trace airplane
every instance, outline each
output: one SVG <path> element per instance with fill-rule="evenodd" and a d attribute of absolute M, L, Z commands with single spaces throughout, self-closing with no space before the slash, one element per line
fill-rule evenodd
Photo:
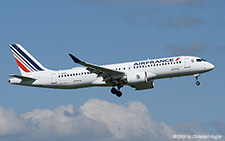
<path fill-rule="evenodd" d="M 80 65 L 84 67 L 76 67 L 71 69 L 65 70 L 54 71 L 46 68 L 42 65 L 29 53 L 19 44 L 10 44 L 10 48 L 12 52 L 21 73 L 21 75 L 11 74 L 10 77 L 14 77 L 7 81 L 11 84 L 38 87 L 60 89 L 74 89 L 97 86 L 104 86 L 112 87 L 110 92 L 118 97 L 122 97 L 122 93 L 120 90 L 123 86 L 127 85 L 137 90 L 141 90 L 150 89 L 154 88 L 154 80 L 168 78 L 178 77 L 192 75 L 196 78 L 196 85 L 199 87 L 200 83 L 197 78 L 203 73 L 213 70 L 215 67 L 214 65 L 207 61 L 198 57 L 190 56 L 181 56 L 164 58 L 156 59 L 150 59 L 139 61 L 106 65 L 101 66 L 82 61 L 76 57 L 71 54 L 68 54 L 75 63 Z"/>

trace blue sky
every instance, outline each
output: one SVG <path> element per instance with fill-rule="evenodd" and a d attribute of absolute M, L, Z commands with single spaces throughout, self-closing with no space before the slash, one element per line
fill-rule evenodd
<path fill-rule="evenodd" d="M 224 9 L 225 1 L 221 0 L 214 1 L 206 0 L 101 0 L 54 1 L 50 0 L 30 1 L 23 0 L 19 1 L 3 1 L 0 5 L 0 37 L 1 53 L 0 58 L 1 64 L 0 125 L 0 139 L 9 140 L 20 140 L 33 138 L 27 135 L 36 118 L 44 113 L 54 113 L 57 122 L 57 112 L 69 109 L 76 113 L 74 109 L 81 111 L 81 116 L 89 119 L 81 119 L 81 123 L 85 122 L 81 131 L 71 130 L 72 137 L 59 131 L 60 139 L 87 139 L 82 137 L 87 133 L 86 129 L 99 126 L 99 131 L 108 131 L 105 136 L 100 133 L 90 134 L 88 139 L 102 140 L 134 139 L 127 129 L 122 136 L 116 136 L 111 123 L 114 119 L 105 120 L 100 114 L 105 113 L 117 115 L 116 119 L 123 117 L 123 113 L 134 111 L 132 105 L 142 108 L 146 106 L 147 122 L 154 121 L 155 127 L 162 126 L 171 130 L 160 131 L 154 127 L 159 136 L 142 136 L 143 138 L 134 135 L 135 139 L 144 140 L 149 138 L 160 139 L 162 133 L 167 140 L 173 134 L 178 134 L 179 128 L 185 129 L 181 134 L 198 133 L 219 134 L 224 136 L 225 122 L 224 82 L 225 38 L 225 18 Z M 137 91 L 129 87 L 122 88 L 123 95 L 120 99 L 112 95 L 109 88 L 89 88 L 74 90 L 56 90 L 8 85 L 8 74 L 20 74 L 9 47 L 10 43 L 19 43 L 47 68 L 55 70 L 80 67 L 72 61 L 68 55 L 70 53 L 86 61 L 99 65 L 155 58 L 166 57 L 177 55 L 192 55 L 201 57 L 213 63 L 216 67 L 213 71 L 200 76 L 201 86 L 196 87 L 194 76 L 160 80 L 156 80 L 154 89 L 141 91 Z M 37 140 L 53 140 L 51 133 L 57 133 L 48 127 L 49 136 L 43 135 L 41 129 L 32 133 Z M 96 110 L 97 119 L 90 116 L 93 111 L 83 110 L 92 108 L 96 106 L 113 106 L 108 109 Z M 12 130 L 12 126 L 5 123 L 10 116 L 16 123 L 24 128 Z M 152 126 L 146 126 L 146 133 L 151 132 Z M 39 123 L 50 123 L 55 121 L 44 121 L 40 119 Z M 121 123 L 128 123 L 125 117 L 121 119 Z M 92 121 L 102 121 L 104 125 L 97 124 Z M 198 126 L 196 132 L 191 129 Z M 134 112 L 136 116 L 140 116 L 138 112 Z M 92 119 L 89 123 L 83 121 Z M 27 125 L 30 118 L 32 123 Z M 115 113 L 108 113 L 112 109 Z M 141 117 L 140 122 L 144 122 Z M 73 123 L 78 122 L 73 119 Z M 139 130 L 134 127 L 134 131 Z"/>

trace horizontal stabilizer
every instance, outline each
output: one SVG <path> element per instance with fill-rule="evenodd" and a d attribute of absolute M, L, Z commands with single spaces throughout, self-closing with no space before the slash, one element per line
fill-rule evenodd
<path fill-rule="evenodd" d="M 22 80 L 28 80 L 26 81 L 33 80 L 37 80 L 34 78 L 25 76 L 15 75 L 13 74 L 8 76 L 18 78 Z"/>

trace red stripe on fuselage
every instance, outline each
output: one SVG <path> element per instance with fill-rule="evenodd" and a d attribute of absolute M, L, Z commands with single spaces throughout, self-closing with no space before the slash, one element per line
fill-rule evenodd
<path fill-rule="evenodd" d="M 25 72 L 30 72 L 22 63 L 15 58 L 16 61 L 19 67 Z"/>
<path fill-rule="evenodd" d="M 177 61 L 181 58 L 179 56 L 175 61 Z"/>

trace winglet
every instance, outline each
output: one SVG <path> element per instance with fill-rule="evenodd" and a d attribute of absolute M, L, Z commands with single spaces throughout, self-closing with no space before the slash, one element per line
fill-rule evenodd
<path fill-rule="evenodd" d="M 78 63 L 83 62 L 71 54 L 69 54 L 69 55 L 75 63 Z"/>

